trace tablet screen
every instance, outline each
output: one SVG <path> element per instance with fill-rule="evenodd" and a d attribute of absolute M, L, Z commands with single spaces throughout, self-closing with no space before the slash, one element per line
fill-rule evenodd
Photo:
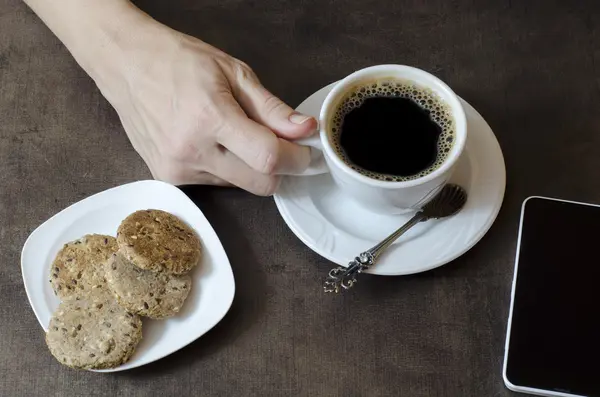
<path fill-rule="evenodd" d="M 516 282 L 512 316 L 508 342 L 508 352 L 506 366 L 506 377 L 513 385 L 590 396 L 600 396 L 600 207 L 533 197 L 526 202 L 523 214 L 519 252 L 517 258 Z"/>

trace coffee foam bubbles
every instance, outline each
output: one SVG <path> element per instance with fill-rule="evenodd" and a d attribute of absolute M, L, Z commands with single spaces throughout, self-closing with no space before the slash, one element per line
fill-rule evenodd
<path fill-rule="evenodd" d="M 394 182 L 408 181 L 420 178 L 431 173 L 440 167 L 446 160 L 453 146 L 455 139 L 455 124 L 450 107 L 440 99 L 438 95 L 429 89 L 418 86 L 415 82 L 396 79 L 386 79 L 358 85 L 347 92 L 338 103 L 337 109 L 330 121 L 330 142 L 340 158 L 354 170 L 368 177 L 379 180 Z M 400 176 L 375 173 L 356 166 L 347 156 L 340 144 L 340 136 L 344 118 L 350 111 L 361 106 L 364 100 L 373 97 L 400 97 L 410 99 L 429 112 L 430 117 L 439 125 L 442 131 L 438 140 L 438 150 L 435 162 L 429 167 L 415 175 L 407 176 Z M 402 124 L 401 119 L 397 123 Z"/>

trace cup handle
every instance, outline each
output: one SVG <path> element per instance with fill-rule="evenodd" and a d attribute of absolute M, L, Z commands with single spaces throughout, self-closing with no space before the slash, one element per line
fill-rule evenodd
<path fill-rule="evenodd" d="M 319 132 L 317 132 L 309 137 L 296 140 L 294 142 L 300 145 L 309 147 L 311 158 L 309 165 L 303 172 L 292 174 L 298 176 L 307 176 L 323 174 L 329 172 L 329 169 L 324 158 L 323 149 L 319 134 Z"/>

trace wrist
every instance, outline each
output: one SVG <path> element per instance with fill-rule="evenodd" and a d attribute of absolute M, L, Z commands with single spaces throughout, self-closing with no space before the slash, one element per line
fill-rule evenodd
<path fill-rule="evenodd" d="M 79 54 L 78 62 L 96 83 L 104 95 L 114 106 L 129 96 L 129 92 L 139 79 L 143 80 L 149 70 L 156 65 L 176 47 L 176 36 L 172 35 L 172 30 L 134 7 L 134 12 L 122 16 L 119 21 L 108 23 L 103 22 L 98 25 L 98 34 L 94 43 L 83 46 Z"/>
<path fill-rule="evenodd" d="M 151 17 L 141 11 L 128 1 L 118 1 L 110 7 L 101 7 L 86 18 L 74 25 L 63 41 L 82 68 L 95 80 L 109 69 L 118 69 L 126 65 L 129 54 L 136 46 L 136 42 L 146 35 L 151 26 L 157 24 Z"/>
<path fill-rule="evenodd" d="M 60 2 L 55 2 L 44 0 L 24 0 L 63 43 L 83 69 L 95 80 L 109 68 L 117 69 L 120 62 L 125 62 L 126 54 L 135 47 L 142 37 L 148 36 L 149 31 L 158 29 L 161 25 L 139 9 L 128 0 L 64 0 Z"/>

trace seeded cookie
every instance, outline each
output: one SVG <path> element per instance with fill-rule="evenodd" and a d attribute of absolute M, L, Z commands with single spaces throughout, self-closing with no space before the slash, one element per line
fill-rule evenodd
<path fill-rule="evenodd" d="M 189 275 L 174 275 L 163 272 L 155 272 L 141 269 L 131 263 L 119 253 L 114 255 L 108 262 L 106 266 L 106 274 L 107 284 L 120 305 L 130 312 L 156 319 L 171 317 L 179 311 L 188 295 L 191 288 L 191 279 Z"/>
<path fill-rule="evenodd" d="M 100 369 L 113 368 L 127 362 L 134 352 L 137 345 L 142 338 L 142 322 L 138 315 L 129 313 L 119 305 L 110 293 L 101 288 L 96 288 L 84 297 L 68 297 L 59 306 L 52 318 L 46 336 L 46 343 L 53 356 L 61 363 L 72 368 L 87 369 Z"/>
<path fill-rule="evenodd" d="M 120 252 L 131 262 L 139 268 L 156 272 L 163 271 L 178 275 L 185 274 L 198 264 L 201 257 L 201 242 L 193 230 L 177 217 L 169 213 L 159 210 L 144 210 L 135 212 L 124 219 L 118 229 L 117 240 Z"/>
<path fill-rule="evenodd" d="M 94 285 L 102 285 L 104 282 L 104 266 L 107 261 L 117 250 L 118 246 L 115 238 L 111 236 L 92 234 L 68 243 L 64 245 L 55 258 L 50 269 L 50 282 L 56 295 L 62 299 L 71 296 L 81 296 L 86 294 Z"/>

